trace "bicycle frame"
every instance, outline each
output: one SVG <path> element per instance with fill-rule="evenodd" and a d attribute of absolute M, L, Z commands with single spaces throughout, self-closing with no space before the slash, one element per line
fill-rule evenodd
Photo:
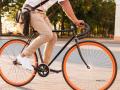
<path fill-rule="evenodd" d="M 75 30 L 76 29 L 72 29 L 73 31 L 73 35 L 68 41 L 60 50 L 51 61 L 48 65 L 49 67 L 51 65 L 62 52 L 72 41 L 74 39 L 75 40 L 75 44 L 77 47 L 77 49 L 81 59 L 82 59 L 83 63 L 85 64 L 88 69 L 90 69 L 90 67 L 89 67 L 84 59 L 80 50 L 78 47 L 78 40 L 80 40 L 88 36 L 85 35 L 88 34 L 90 32 L 90 28 L 88 24 L 86 22 L 85 27 L 85 31 L 82 33 L 78 35 Z M 27 42 L 29 45 L 31 41 L 33 36 L 34 36 L 36 31 L 33 29 L 34 33 L 32 34 L 30 38 L 29 37 Z M 44 63 L 43 59 L 40 48 L 38 48 L 38 50 L 40 57 L 42 63 Z M 52 31 L 55 32 L 59 32 L 57 31 Z M 23 51 L 25 47 L 24 47 L 22 51 Z M 25 46 L 26 46 L 26 45 L 25 44 Z"/>
<path fill-rule="evenodd" d="M 74 83 L 75 80 L 79 80 L 79 81 L 85 84 L 86 85 L 87 78 L 85 82 L 82 82 L 85 80 L 82 78 L 80 77 L 76 78 L 78 74 L 72 76 L 74 71 L 77 72 L 76 70 L 78 70 L 79 71 L 81 76 L 88 77 L 88 81 L 90 82 L 92 81 L 94 82 L 90 85 L 93 86 L 95 89 L 94 84 L 100 87 L 100 90 L 105 90 L 109 88 L 113 83 L 116 77 L 117 73 L 117 64 L 115 58 L 110 50 L 105 46 L 100 43 L 93 41 L 91 41 L 81 40 L 86 37 L 84 33 L 77 35 L 76 31 L 75 33 L 74 31 L 73 35 L 57 53 L 53 58 L 48 65 L 44 64 L 43 57 L 42 59 L 42 54 L 40 48 L 36 49 L 38 50 L 38 54 L 34 53 L 33 58 L 34 58 L 33 68 L 30 72 L 26 73 L 26 70 L 25 72 L 21 74 L 24 70 L 24 69 L 28 69 L 29 70 L 28 68 L 21 68 L 20 71 L 16 71 L 18 70 L 20 65 L 24 65 L 20 62 L 19 63 L 19 58 L 13 58 L 19 55 L 16 52 L 19 47 L 15 50 L 14 51 L 14 47 L 16 44 L 21 45 L 22 43 L 22 50 L 21 52 L 21 47 L 18 51 L 20 54 L 25 48 L 25 47 L 29 45 L 32 40 L 32 39 L 35 34 L 34 32 L 28 39 L 27 37 L 27 42 L 23 40 L 19 39 L 11 40 L 5 43 L 1 48 L 0 55 L 3 56 L 3 62 L 4 64 L 1 63 L 2 66 L 1 67 L 0 74 L 4 81 L 13 86 L 17 86 L 17 87 L 25 85 L 32 81 L 36 74 L 37 72 L 39 76 L 44 77 L 48 76 L 49 74 L 49 72 L 57 73 L 62 72 L 63 74 L 63 76 L 68 85 L 74 90 L 81 88 L 81 83 L 78 86 L 77 83 Z M 49 67 L 63 51 L 72 41 L 73 39 L 75 42 L 75 44 L 70 46 L 69 50 L 65 50 L 68 52 L 64 55 L 64 57 L 62 65 L 62 70 L 56 70 L 49 68 Z M 9 69 L 5 69 L 4 65 L 5 63 L 6 65 L 6 61 L 4 62 L 4 60 L 14 61 L 12 62 L 14 63 L 8 63 L 8 65 L 13 67 L 13 66 L 14 65 L 16 66 L 14 67 L 14 68 L 8 68 L 12 70 L 13 70 L 13 74 L 9 77 L 8 73 L 12 73 L 12 72 L 9 72 L 4 74 L 4 70 L 8 70 Z M 98 75 L 95 75 L 95 78 L 93 77 L 91 80 L 89 77 L 89 73 L 94 74 L 94 73 L 98 73 Z M 88 45 L 93 46 L 99 48 L 100 52 L 97 53 L 98 49 L 94 49 L 92 48 L 90 49 Z M 90 67 L 94 67 L 93 68 L 87 72 L 86 68 L 85 69 L 86 72 L 84 72 L 83 64 L 87 67 L 87 69 L 90 69 Z M 103 77 L 99 79 L 96 76 L 103 75 L 104 73 L 109 76 L 107 76 Z M 41 63 L 42 64 L 38 65 L 37 61 L 38 63 L 37 57 L 41 59 Z M 96 64 L 95 60 L 98 60 L 99 58 L 101 62 L 99 64 L 101 64 L 102 65 L 98 65 L 98 62 Z M 24 76 L 25 77 L 22 77 L 20 76 L 25 74 L 27 75 L 30 74 L 28 78 Z M 17 75 L 16 75 L 17 73 L 22 80 L 18 81 L 16 83 L 16 80 L 19 80 Z M 92 51 L 92 53 L 88 51 L 88 53 L 86 53 L 86 50 L 90 50 L 92 49 L 93 49 Z M 15 79 L 11 79 L 11 77 L 14 75 L 15 75 Z M 91 55 L 95 55 L 94 54 L 96 55 L 94 59 L 94 57 L 91 58 Z M 86 63 L 87 60 L 89 64 L 92 64 L 89 67 L 87 63 Z M 108 63 L 108 59 L 110 59 L 110 64 Z M 69 65 L 71 65 L 72 63 L 72 67 L 70 69 Z M 102 61 L 101 58 L 106 60 L 106 61 Z M 92 59 L 93 63 L 89 63 Z M 111 74 L 106 74 L 106 71 Z M 86 89 L 90 86 L 88 85 L 87 85 Z M 82 63 L 80 62 L 80 60 L 84 62 Z M 69 70 L 70 72 L 72 74 L 69 74 Z M 105 85 L 103 85 L 104 81 L 105 83 Z M 75 55 L 76 56 L 75 58 L 73 57 Z M 103 56 L 106 56 L 104 59 Z M 107 62 L 104 65 L 103 63 Z M 100 82 L 101 82 L 101 84 L 97 83 Z M 14 64 L 13 65 L 11 65 L 9 65 L 10 64 Z M 95 66 L 96 68 L 95 70 L 94 68 Z M 92 71 L 93 69 L 93 73 L 91 73 Z M 71 58 L 68 57 L 72 56 Z M 88 56 L 90 56 L 90 59 L 89 58 Z M 77 63 L 76 60 L 78 60 L 78 61 Z M 78 62 L 80 63 L 79 64 L 78 66 Z M 18 69 L 13 69 L 15 68 L 16 67 L 16 68 Z M 12 50 L 13 52 L 13 53 L 11 52 Z M 89 52 L 90 54 L 90 55 L 88 54 Z M 101 56 L 101 57 L 99 56 L 100 54 Z M 8 56 L 7 57 L 7 58 L 4 57 Z M 105 65 L 105 67 L 102 66 Z M 74 68 L 78 68 L 77 67 L 79 68 L 77 69 Z M 73 77 L 75 76 L 75 79 Z M 106 79 L 106 80 L 104 79 L 105 77 Z M 80 83 L 78 81 L 76 82 Z M 99 88 L 97 87 L 96 87 L 97 89 Z M 100 53 L 103 52 L 102 54 Z M 72 60 L 73 62 L 70 61 Z M 81 64 L 81 67 L 79 67 L 80 66 Z M 25 80 L 22 79 L 27 79 Z M 18 59 L 18 63 L 17 61 Z M 3 65 L 3 69 L 2 67 Z M 82 69 L 82 73 L 81 71 Z M 99 71 L 100 69 L 100 73 Z M 103 74 L 102 72 L 103 70 Z M 86 76 L 87 74 L 88 76 Z M 95 82 L 96 80 L 96 84 Z M 84 47 L 85 46 L 87 47 Z M 10 52 L 7 52 L 8 51 Z M 84 55 L 85 54 L 87 55 Z M 11 59 L 8 59 L 9 58 Z M 86 58 L 86 61 L 85 60 Z M 112 66 L 109 66 L 110 65 Z M 108 80 L 109 79 L 111 80 Z M 100 85 L 97 85 L 98 84 Z M 101 85 L 102 84 L 102 87 Z"/>
<path fill-rule="evenodd" d="M 77 35 L 74 31 L 73 34 L 73 35 L 67 42 L 58 52 L 50 62 L 48 65 L 49 67 L 56 59 L 63 51 L 74 39 L 75 41 L 75 45 L 77 46 L 78 42 L 78 40 L 80 40 L 86 37 L 87 36 L 81 36 Z M 88 69 L 89 67 L 86 62 L 82 56 L 80 49 L 77 47 L 78 50 L 78 52 L 82 60 L 87 67 Z M 38 52 L 40 56 L 41 62 L 44 63 L 42 55 L 40 48 L 38 48 Z M 30 38 L 29 37 L 27 42 L 29 45 L 31 41 L 33 36 L 36 34 L 34 32 L 33 34 Z M 23 49 L 22 52 L 24 49 L 23 47 Z M 55 31 L 54 30 L 54 32 L 55 32 Z"/>

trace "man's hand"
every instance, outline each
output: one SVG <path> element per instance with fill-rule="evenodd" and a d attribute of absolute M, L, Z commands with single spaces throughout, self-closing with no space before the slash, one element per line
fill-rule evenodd
<path fill-rule="evenodd" d="M 85 22 L 82 20 L 78 20 L 73 23 L 79 28 L 84 29 L 85 27 Z"/>

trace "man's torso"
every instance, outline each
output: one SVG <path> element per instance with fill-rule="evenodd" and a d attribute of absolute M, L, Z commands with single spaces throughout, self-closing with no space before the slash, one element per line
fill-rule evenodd
<path fill-rule="evenodd" d="M 53 5 L 57 2 L 65 1 L 63 0 L 50 0 L 48 1 L 43 5 L 39 7 L 41 9 L 46 11 Z M 24 9 L 25 4 L 29 4 L 30 6 L 34 7 L 44 1 L 46 0 L 26 0 L 23 6 Z"/>

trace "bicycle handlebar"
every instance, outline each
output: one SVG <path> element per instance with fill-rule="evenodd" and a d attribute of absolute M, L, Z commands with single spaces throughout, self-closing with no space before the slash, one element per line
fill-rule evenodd
<path fill-rule="evenodd" d="M 86 30 L 82 33 L 78 35 L 76 35 L 78 34 L 74 32 L 76 29 L 73 27 L 73 29 L 71 29 L 72 32 L 73 30 L 74 33 L 73 34 L 78 36 L 76 37 L 79 37 L 84 36 L 90 32 L 90 27 L 86 22 L 85 25 L 85 29 L 83 30 Z M 70 30 L 63 30 L 58 31 L 56 30 L 51 31 L 54 32 L 69 32 Z"/>
<path fill-rule="evenodd" d="M 90 31 L 90 27 L 86 22 L 85 24 L 85 30 L 84 28 L 85 31 L 79 35 L 78 36 L 78 37 L 83 36 L 89 33 Z"/>

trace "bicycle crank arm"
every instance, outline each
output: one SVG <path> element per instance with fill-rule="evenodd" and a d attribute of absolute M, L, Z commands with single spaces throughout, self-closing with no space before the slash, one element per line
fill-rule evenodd
<path fill-rule="evenodd" d="M 59 73 L 63 71 L 61 70 L 56 70 L 50 69 L 50 72 L 57 73 Z M 35 71 L 38 71 L 38 67 L 37 69 L 36 67 L 32 65 Z"/>
<path fill-rule="evenodd" d="M 50 69 L 50 72 L 59 73 L 63 71 L 61 70 L 56 70 Z"/>

